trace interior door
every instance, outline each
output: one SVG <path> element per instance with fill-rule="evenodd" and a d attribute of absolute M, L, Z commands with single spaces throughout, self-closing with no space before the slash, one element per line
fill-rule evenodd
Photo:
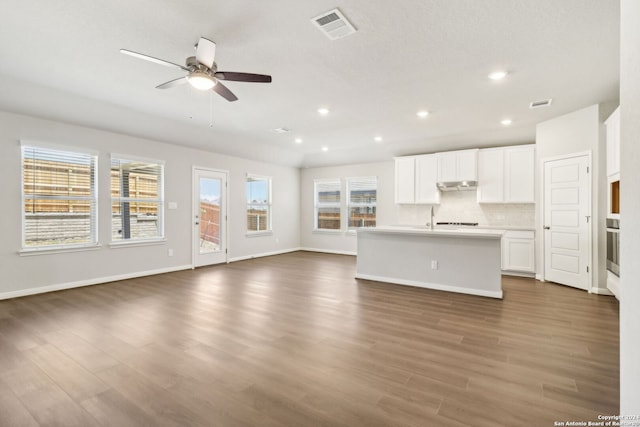
<path fill-rule="evenodd" d="M 227 172 L 195 168 L 193 182 L 193 217 L 192 226 L 193 232 L 192 236 L 193 246 L 193 265 L 196 267 L 227 262 L 227 229 L 226 225 L 227 213 Z"/>
<path fill-rule="evenodd" d="M 544 161 L 544 240 L 545 280 L 567 285 L 586 290 L 590 289 L 590 278 L 589 267 L 591 255 L 591 186 L 588 169 L 590 165 L 590 158 L 587 154 L 555 160 Z"/>

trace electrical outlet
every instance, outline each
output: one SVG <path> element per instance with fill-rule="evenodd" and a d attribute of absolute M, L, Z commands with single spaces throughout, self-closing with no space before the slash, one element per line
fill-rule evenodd
<path fill-rule="evenodd" d="M 173 249 L 168 249 L 168 256 L 171 257 L 174 255 Z"/>
<path fill-rule="evenodd" d="M 431 263 L 431 269 L 436 270 L 438 269 L 438 261 L 436 260 L 432 260 Z"/>

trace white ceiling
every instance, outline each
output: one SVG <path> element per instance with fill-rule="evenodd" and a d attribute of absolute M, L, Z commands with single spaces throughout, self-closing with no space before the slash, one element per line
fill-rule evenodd
<path fill-rule="evenodd" d="M 537 123 L 593 104 L 618 98 L 619 54 L 619 0 L 413 0 L 373 2 L 369 0 L 315 1 L 284 0 L 266 1 L 166 0 L 104 1 L 64 0 L 22 0 L 4 6 L 0 18 L 0 109 L 29 114 L 233 155 L 303 167 L 379 161 L 398 155 L 533 142 Z M 198 92 L 187 85 L 160 91 L 154 86 L 181 75 L 180 71 L 122 55 L 118 49 L 125 48 L 179 63 L 193 53 L 193 45 L 201 35 L 217 42 L 216 62 L 221 70 L 272 74 L 273 84 L 225 83 L 240 99 L 232 104 L 215 94 Z M 309 19 L 338 6 L 358 30 L 355 34 L 331 42 Z M 511 74 L 501 82 L 490 81 L 486 75 L 497 69 L 506 69 Z M 550 108 L 529 110 L 529 102 L 549 98 L 554 100 Z M 332 113 L 321 118 L 316 111 L 319 106 L 327 106 Z M 426 120 L 415 117 L 420 108 L 432 112 Z M 292 130 L 281 135 L 270 130 L 281 127 Z M 508 128 L 499 123 L 506 117 L 514 121 Z M 292 142 L 297 136 L 305 140 L 301 145 Z M 382 142 L 372 140 L 380 134 Z"/>

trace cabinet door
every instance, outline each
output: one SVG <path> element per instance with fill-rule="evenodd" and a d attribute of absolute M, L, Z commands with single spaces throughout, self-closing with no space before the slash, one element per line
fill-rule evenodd
<path fill-rule="evenodd" d="M 437 180 L 440 182 L 450 182 L 458 180 L 457 166 L 457 156 L 456 152 L 445 152 L 436 154 L 437 164 Z"/>
<path fill-rule="evenodd" d="M 478 176 L 477 199 L 479 203 L 504 203 L 504 156 L 505 150 L 501 148 L 496 149 L 483 149 L 478 152 Z"/>
<path fill-rule="evenodd" d="M 478 149 L 474 149 L 470 150 L 457 151 L 457 179 L 455 180 L 462 181 L 477 181 L 478 177 L 477 167 L 478 155 Z"/>
<path fill-rule="evenodd" d="M 415 201 L 415 157 L 407 157 L 405 158 L 395 158 L 395 203 L 402 204 L 413 204 Z"/>
<path fill-rule="evenodd" d="M 535 273 L 535 244 L 534 233 L 529 231 L 506 231 L 502 239 L 502 269 L 508 271 L 530 273 Z"/>
<path fill-rule="evenodd" d="M 533 144 L 526 146 L 507 148 L 505 152 L 505 202 L 512 203 L 534 203 L 535 169 L 535 152 Z"/>
<path fill-rule="evenodd" d="M 421 204 L 439 204 L 440 200 L 440 192 L 436 186 L 437 178 L 437 162 L 435 153 L 430 155 L 426 155 L 415 157 L 415 173 L 416 181 L 415 202 Z"/>

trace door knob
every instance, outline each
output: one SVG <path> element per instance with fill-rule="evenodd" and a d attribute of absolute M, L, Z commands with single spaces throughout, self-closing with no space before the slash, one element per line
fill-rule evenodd
<path fill-rule="evenodd" d="M 545 230 L 549 230 L 550 228 L 550 226 L 545 226 L 543 227 Z"/>

